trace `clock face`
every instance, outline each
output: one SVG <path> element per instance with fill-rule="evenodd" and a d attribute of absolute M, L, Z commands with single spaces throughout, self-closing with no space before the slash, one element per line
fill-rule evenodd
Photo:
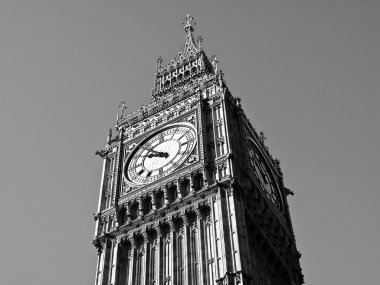
<path fill-rule="evenodd" d="M 179 167 L 191 154 L 196 144 L 196 133 L 194 128 L 191 124 L 185 123 L 181 123 L 168 126 L 155 133 L 137 145 L 133 151 L 129 156 L 124 167 L 124 175 L 127 181 L 134 184 L 146 184 L 151 183 L 167 175 Z"/>
<path fill-rule="evenodd" d="M 266 195 L 277 208 L 281 211 L 282 207 L 281 198 L 279 194 L 279 188 L 277 180 L 273 174 L 264 158 L 255 146 L 253 142 L 249 141 L 248 148 L 249 155 L 251 167 L 252 167 L 254 171 L 254 175 L 264 191 Z"/>

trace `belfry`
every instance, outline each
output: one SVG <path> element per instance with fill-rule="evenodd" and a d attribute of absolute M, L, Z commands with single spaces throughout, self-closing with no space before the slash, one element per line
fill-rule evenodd
<path fill-rule="evenodd" d="M 263 133 L 258 133 L 244 113 L 240 99 L 232 95 L 227 87 L 215 56 L 208 58 L 202 48 L 202 38 L 194 39 L 193 17 L 187 15 L 184 22 L 185 36 L 184 43 L 178 54 L 164 66 L 161 57 L 157 62 L 153 88 L 149 104 L 130 114 L 125 114 L 125 103 L 120 104 L 121 114 L 117 116 L 116 135 L 108 134 L 105 148 L 96 152 L 104 160 L 97 211 L 94 244 L 98 251 L 95 285 L 209 285 L 213 284 L 286 285 L 303 284 L 303 279 L 286 197 L 293 192 L 284 186 L 280 162 L 270 154 Z"/>

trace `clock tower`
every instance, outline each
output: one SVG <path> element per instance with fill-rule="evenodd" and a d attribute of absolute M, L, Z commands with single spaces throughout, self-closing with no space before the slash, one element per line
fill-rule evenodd
<path fill-rule="evenodd" d="M 117 119 L 115 137 L 109 131 L 105 148 L 96 152 L 104 160 L 97 211 L 94 244 L 98 251 L 95 285 L 209 285 L 213 284 L 288 285 L 303 284 L 303 278 L 299 262 L 300 254 L 297 250 L 286 197 L 293 192 L 283 186 L 283 177 L 279 161 L 273 158 L 266 147 L 263 133 L 258 133 L 245 115 L 239 98 L 233 96 L 226 85 L 216 57 L 207 57 L 202 48 L 202 38 L 194 42 L 192 17 L 187 15 L 184 23 L 185 41 L 177 55 L 166 66 L 158 59 L 150 103 L 133 113 L 124 115 L 125 103 L 121 104 L 121 113 Z"/>

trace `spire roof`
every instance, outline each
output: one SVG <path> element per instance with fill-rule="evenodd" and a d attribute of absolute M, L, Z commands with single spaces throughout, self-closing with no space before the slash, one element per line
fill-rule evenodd
<path fill-rule="evenodd" d="M 155 78 L 155 85 L 152 92 L 152 98 L 155 99 L 162 98 L 162 94 L 170 91 L 173 87 L 181 85 L 181 83 L 195 76 L 198 76 L 206 71 L 206 66 L 208 66 L 208 60 L 202 50 L 202 38 L 198 36 L 197 43 L 194 42 L 193 32 L 195 23 L 193 17 L 189 14 L 187 14 L 183 23 L 185 32 L 185 39 L 183 44 L 176 56 L 166 65 L 162 66 L 163 61 L 161 57 L 158 57 Z"/>
<path fill-rule="evenodd" d="M 177 55 L 173 58 L 171 62 L 172 64 L 177 63 L 191 56 L 194 56 L 201 51 L 201 42 L 202 40 L 200 36 L 198 39 L 198 48 L 194 43 L 193 32 L 195 23 L 193 18 L 189 13 L 185 18 L 185 22 L 181 23 L 184 24 L 184 29 L 186 33 L 185 40 Z"/>

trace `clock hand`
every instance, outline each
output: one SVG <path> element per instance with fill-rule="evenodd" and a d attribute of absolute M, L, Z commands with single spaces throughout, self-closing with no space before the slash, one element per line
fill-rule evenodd
<path fill-rule="evenodd" d="M 156 157 L 162 157 L 167 158 L 169 156 L 168 153 L 164 152 L 158 152 L 160 153 L 155 154 L 157 153 L 151 153 L 147 155 L 145 156 L 149 158 Z"/>
<path fill-rule="evenodd" d="M 154 149 L 150 149 L 140 146 L 140 148 L 149 151 L 147 152 L 157 153 L 155 154 L 160 154 L 161 152 L 153 150 Z"/>
<path fill-rule="evenodd" d="M 173 140 L 172 139 L 176 133 L 179 128 L 178 126 L 173 133 L 169 140 Z"/>
<path fill-rule="evenodd" d="M 161 152 L 161 153 L 160 157 L 164 157 L 165 158 L 169 157 L 169 153 L 167 152 Z"/>

